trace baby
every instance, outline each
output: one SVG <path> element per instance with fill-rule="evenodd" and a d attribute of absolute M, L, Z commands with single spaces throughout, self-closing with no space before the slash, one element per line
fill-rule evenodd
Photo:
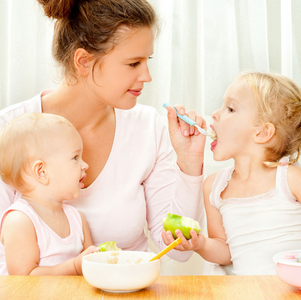
<path fill-rule="evenodd" d="M 0 175 L 2 180 L 22 194 L 21 198 L 12 204 L 10 208 L 5 211 L 0 220 L 0 275 L 82 275 L 82 259 L 84 255 L 98 251 L 98 247 L 92 246 L 90 231 L 83 215 L 70 205 L 63 204 L 63 200 L 71 200 L 79 197 L 80 191 L 84 186 L 83 181 L 88 165 L 82 160 L 83 144 L 80 135 L 70 122 L 62 117 L 56 115 L 43 113 L 26 113 L 10 121 L 1 129 L 0 138 Z"/>

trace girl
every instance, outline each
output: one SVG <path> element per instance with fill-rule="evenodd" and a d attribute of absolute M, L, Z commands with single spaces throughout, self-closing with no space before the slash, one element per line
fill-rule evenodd
<path fill-rule="evenodd" d="M 62 117 L 50 114 L 32 113 L 21 115 L 5 125 L 1 130 L 0 141 L 0 169 L 1 179 L 22 194 L 22 198 L 18 199 L 12 206 L 5 211 L 0 220 L 0 275 L 82 275 L 82 257 L 87 254 L 98 251 L 97 247 L 93 246 L 89 229 L 83 215 L 71 206 L 63 204 L 63 201 L 77 198 L 84 185 L 82 182 L 85 177 L 88 166 L 82 159 L 83 144 L 80 136 L 71 123 Z"/>
<path fill-rule="evenodd" d="M 71 122 L 81 135 L 84 147 L 83 158 L 90 166 L 84 179 L 85 189 L 81 190 L 80 197 L 69 203 L 83 213 L 90 227 L 93 243 L 97 245 L 114 239 L 122 250 L 148 251 L 148 240 L 144 230 L 146 220 L 152 237 L 159 249 L 165 248 L 161 235 L 163 217 L 169 212 L 176 213 L 203 220 L 204 212 L 200 197 L 205 137 L 199 134 L 182 121 L 178 122 L 175 111 L 169 107 L 169 127 L 172 143 L 177 154 L 177 166 L 174 167 L 172 150 L 168 134 L 157 113 L 153 108 L 137 104 L 137 97 L 142 93 L 144 84 L 150 82 L 151 78 L 147 63 L 153 53 L 154 37 L 156 33 L 157 23 L 155 12 L 146 0 L 84 0 L 80 1 L 60 0 L 39 0 L 47 16 L 56 19 L 53 42 L 53 55 L 62 71 L 62 81 L 55 91 L 46 90 L 29 100 L 7 108 L 0 112 L 0 126 L 24 112 L 39 112 L 56 114 L 64 117 Z M 0 207 L 1 213 L 21 196 L 5 184 L 0 184 Z M 177 260 L 187 260 L 192 253 L 182 254 L 176 251 L 169 254 Z M 205 126 L 204 120 L 193 112 L 186 113 L 200 125 Z M 185 107 L 178 106 L 178 110 L 185 114 Z"/>
<path fill-rule="evenodd" d="M 205 181 L 203 186 L 204 198 L 208 222 L 208 238 L 193 231 L 191 241 L 184 240 L 177 250 L 194 250 L 208 261 L 224 265 L 233 264 L 233 273 L 239 275 L 276 274 L 275 267 L 272 259 L 274 254 L 301 248 L 301 192 L 300 188 L 301 176 L 301 169 L 293 164 L 298 160 L 300 154 L 301 140 L 301 89 L 293 82 L 284 76 L 262 73 L 251 72 L 242 74 L 228 87 L 223 100 L 223 106 L 212 114 L 213 122 L 211 126 L 216 134 L 216 138 L 210 146 L 215 160 L 221 161 L 233 158 L 235 164 L 209 176 Z M 172 240 L 169 233 L 163 235 L 165 242 L 169 244 Z M 177 229 L 177 236 L 184 238 L 181 232 Z"/>

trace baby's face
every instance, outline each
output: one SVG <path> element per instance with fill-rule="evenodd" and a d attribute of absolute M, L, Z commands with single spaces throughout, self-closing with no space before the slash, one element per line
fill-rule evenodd
<path fill-rule="evenodd" d="M 222 107 L 212 114 L 213 121 L 211 128 L 216 132 L 216 140 L 211 143 L 211 150 L 213 151 L 214 159 L 219 161 L 237 157 L 237 156 L 249 151 L 250 147 L 253 143 L 254 128 L 257 117 L 257 108 L 252 89 L 245 80 L 236 80 L 229 86 L 224 95 Z"/>
<path fill-rule="evenodd" d="M 70 127 L 68 134 L 58 134 L 58 137 L 52 141 L 53 149 L 55 149 L 53 154 L 46 159 L 46 170 L 49 177 L 49 186 L 53 192 L 53 196 L 59 200 L 71 200 L 79 197 L 80 191 L 84 186 L 82 182 L 86 176 L 85 172 L 89 166 L 82 160 L 83 146 L 81 137 L 75 129 Z"/>

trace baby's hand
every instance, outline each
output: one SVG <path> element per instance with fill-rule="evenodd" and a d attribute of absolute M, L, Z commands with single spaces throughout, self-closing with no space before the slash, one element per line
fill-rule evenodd
<path fill-rule="evenodd" d="M 205 238 L 202 234 L 198 234 L 193 230 L 190 231 L 191 237 L 190 241 L 186 239 L 183 234 L 178 228 L 175 232 L 177 236 L 181 238 L 183 242 L 173 249 L 175 249 L 181 251 L 187 251 L 191 250 L 196 251 L 202 248 L 204 244 L 205 240 Z M 165 244 L 167 245 L 171 244 L 174 240 L 173 236 L 170 231 L 164 232 L 166 231 L 162 231 L 162 237 Z"/>
<path fill-rule="evenodd" d="M 91 246 L 86 249 L 79 255 L 75 258 L 75 263 L 74 261 L 76 271 L 78 275 L 82 275 L 82 260 L 84 256 L 89 254 L 91 253 L 98 252 L 99 250 L 99 248 L 95 246 Z"/>

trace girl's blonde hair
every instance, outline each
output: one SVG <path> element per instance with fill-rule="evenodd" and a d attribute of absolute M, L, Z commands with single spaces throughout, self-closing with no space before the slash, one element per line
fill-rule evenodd
<path fill-rule="evenodd" d="M 51 146 L 52 141 L 61 135 L 70 133 L 70 127 L 75 129 L 71 123 L 63 117 L 51 114 L 41 113 L 25 113 L 12 120 L 2 127 L 0 133 L 0 176 L 3 182 L 11 186 L 21 193 L 32 190 L 24 178 L 24 174 L 30 174 L 30 167 L 32 162 L 39 159 L 43 160 L 52 153 L 53 149 Z M 69 128 L 67 132 L 65 130 Z"/>
<path fill-rule="evenodd" d="M 254 72 L 244 72 L 239 75 L 237 79 L 242 79 L 246 80 L 253 90 L 257 104 L 258 110 L 258 121 L 263 125 L 266 123 L 270 123 L 274 124 L 276 131 L 275 130 L 276 143 L 272 146 L 266 148 L 266 156 L 267 162 L 263 163 L 269 167 L 275 167 L 282 164 L 278 161 L 285 156 L 290 156 L 289 164 L 293 164 L 298 160 L 300 155 L 301 135 L 301 89 L 290 79 L 284 76 L 277 74 Z"/>

